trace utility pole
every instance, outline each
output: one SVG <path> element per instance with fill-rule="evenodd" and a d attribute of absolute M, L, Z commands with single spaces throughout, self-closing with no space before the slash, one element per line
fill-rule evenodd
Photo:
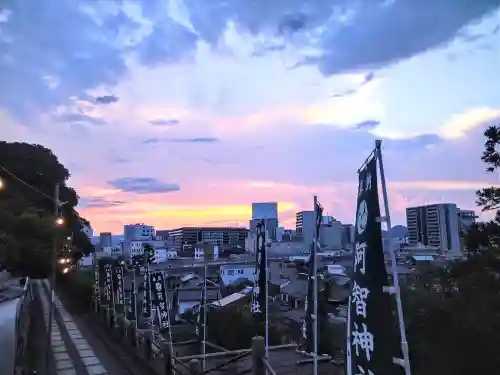
<path fill-rule="evenodd" d="M 57 263 L 57 245 L 59 210 L 60 205 L 59 198 L 59 188 L 60 186 L 58 182 L 55 187 L 54 196 L 54 225 L 55 227 L 53 239 L 53 247 L 51 257 L 51 269 L 50 282 L 51 298 L 49 308 L 47 334 L 46 359 L 45 357 L 46 372 L 48 373 L 49 358 L 51 352 L 50 347 L 51 349 L 52 322 L 54 314 L 55 288 L 56 267 Z"/>

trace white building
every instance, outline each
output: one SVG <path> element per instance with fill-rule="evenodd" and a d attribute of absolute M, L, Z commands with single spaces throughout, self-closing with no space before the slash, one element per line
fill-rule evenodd
<path fill-rule="evenodd" d="M 459 229 L 459 212 L 456 204 L 438 204 L 407 208 L 406 210 L 408 234 L 408 242 L 410 245 L 419 243 L 425 246 L 430 246 L 439 248 L 443 253 L 457 254 L 461 253 Z"/>
<path fill-rule="evenodd" d="M 155 236 L 155 231 L 153 226 L 149 226 L 142 223 L 138 224 L 132 224 L 124 225 L 124 234 L 123 249 L 124 255 L 129 256 L 134 256 L 131 245 L 133 241 L 142 241 L 153 240 Z M 137 249 L 134 250 L 137 251 Z"/>
<path fill-rule="evenodd" d="M 242 264 L 225 264 L 220 266 L 220 275 L 224 285 L 228 285 L 240 278 L 245 278 L 253 282 L 255 279 L 255 265 L 249 264 L 248 265 Z"/>
<path fill-rule="evenodd" d="M 130 257 L 143 254 L 145 245 L 151 245 L 155 250 L 155 252 L 159 249 L 165 248 L 165 241 L 147 240 L 134 240 L 129 242 L 129 248 L 128 253 L 124 251 L 124 255 L 126 255 Z"/>

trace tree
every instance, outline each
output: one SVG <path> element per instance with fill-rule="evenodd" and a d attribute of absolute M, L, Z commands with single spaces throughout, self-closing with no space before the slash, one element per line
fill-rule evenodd
<path fill-rule="evenodd" d="M 93 247 L 89 239 L 82 230 L 84 224 L 88 223 L 85 219 L 81 218 L 75 208 L 78 202 L 78 197 L 74 189 L 67 186 L 66 182 L 70 176 L 69 172 L 58 160 L 52 151 L 42 146 L 23 143 L 9 143 L 1 141 L 0 146 L 0 164 L 18 178 L 35 188 L 37 192 L 27 186 L 4 170 L 0 170 L 0 176 L 5 186 L 0 192 L 0 261 L 7 262 L 12 271 L 23 273 L 28 273 L 36 269 L 48 271 L 50 267 L 50 252 L 52 248 L 52 242 L 55 234 L 60 240 L 71 235 L 74 244 L 76 259 L 93 251 Z M 64 224 L 62 228 L 56 228 L 54 221 L 54 200 L 47 198 L 53 196 L 56 183 L 60 184 L 60 201 L 66 202 L 61 208 L 61 212 L 64 218 Z"/>
<path fill-rule="evenodd" d="M 413 372 L 416 375 L 464 375 L 474 373 L 494 373 L 500 366 L 500 359 L 495 350 L 498 340 L 497 333 L 500 328 L 500 269 L 499 230 L 500 188 L 490 187 L 477 191 L 477 204 L 485 211 L 497 210 L 496 218 L 490 222 L 473 225 L 466 235 L 465 240 L 469 253 L 468 259 L 458 261 L 445 267 L 429 266 L 425 269 L 421 269 L 419 275 L 401 290 Z M 484 133 L 487 139 L 482 159 L 487 165 L 487 172 L 494 172 L 500 165 L 500 156 L 495 149 L 500 141 L 500 126 L 488 127 Z"/>

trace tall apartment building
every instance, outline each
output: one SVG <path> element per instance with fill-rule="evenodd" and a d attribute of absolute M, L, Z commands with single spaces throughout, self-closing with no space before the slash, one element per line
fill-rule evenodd
<path fill-rule="evenodd" d="M 99 234 L 99 245 L 100 249 L 101 249 L 113 246 L 112 245 L 112 234 L 109 232 L 104 232 Z"/>
<path fill-rule="evenodd" d="M 169 236 L 169 243 L 172 249 L 178 251 L 182 249 L 183 245 L 209 244 L 218 245 L 227 245 L 244 248 L 248 230 L 245 228 L 223 227 L 183 227 L 177 229 L 171 230 Z"/>
<path fill-rule="evenodd" d="M 420 243 L 425 246 L 431 246 L 439 248 L 441 251 L 458 255 L 461 251 L 459 229 L 459 211 L 456 204 L 447 204 L 438 204 L 407 208 L 406 210 L 408 234 L 408 243 L 413 244 Z"/>
<path fill-rule="evenodd" d="M 275 202 L 266 202 L 262 203 L 252 203 L 252 218 L 249 223 L 250 233 L 256 233 L 256 225 L 258 221 L 264 219 L 268 236 L 272 240 L 276 240 L 276 230 L 279 224 L 278 217 L 278 204 Z"/>

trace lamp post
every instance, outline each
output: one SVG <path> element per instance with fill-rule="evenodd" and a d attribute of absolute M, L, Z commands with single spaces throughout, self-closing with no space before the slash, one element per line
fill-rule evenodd
<path fill-rule="evenodd" d="M 51 257 L 51 268 L 50 283 L 51 299 L 49 307 L 47 336 L 46 357 L 45 359 L 46 371 L 48 373 L 49 358 L 51 351 L 52 322 L 54 314 L 55 290 L 55 284 L 57 261 L 57 238 L 59 231 L 57 230 L 64 225 L 64 219 L 60 215 L 60 208 L 68 202 L 61 202 L 59 199 L 59 191 L 60 185 L 58 182 L 55 187 L 54 198 L 54 216 L 55 230 L 53 240 L 53 247 Z"/>

